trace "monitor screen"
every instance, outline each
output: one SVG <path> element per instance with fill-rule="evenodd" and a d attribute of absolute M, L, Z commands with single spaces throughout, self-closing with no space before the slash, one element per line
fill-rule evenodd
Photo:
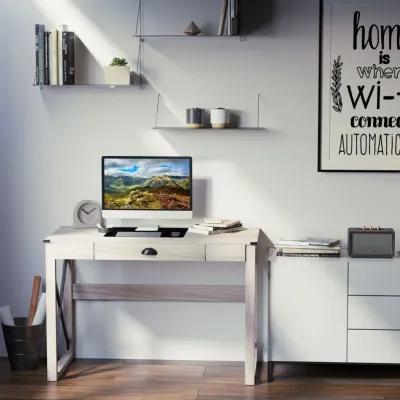
<path fill-rule="evenodd" d="M 103 210 L 119 211 L 192 211 L 192 159 L 188 157 L 110 157 L 102 158 L 103 193 L 102 194 Z"/>

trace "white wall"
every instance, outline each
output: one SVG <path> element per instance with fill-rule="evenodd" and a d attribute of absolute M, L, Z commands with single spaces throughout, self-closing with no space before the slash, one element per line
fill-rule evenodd
<path fill-rule="evenodd" d="M 33 27 L 37 21 L 50 26 L 66 23 L 79 35 L 92 54 L 96 72 L 114 56 L 126 56 L 134 66 L 138 42 L 129 36 L 134 30 L 137 0 L 27 0 L 21 1 L 3 0 L 0 16 L 0 56 L 1 198 L 0 301 L 11 304 L 16 315 L 27 313 L 32 275 L 44 274 L 42 237 L 59 226 L 71 224 L 73 207 L 81 198 L 100 199 L 100 156 L 108 155 L 193 155 L 198 214 L 241 218 L 247 226 L 261 227 L 273 239 L 313 235 L 345 238 L 348 226 L 377 225 L 398 228 L 397 212 L 399 175 L 392 174 L 317 173 L 318 61 L 318 0 L 260 2 L 263 27 L 242 42 L 236 38 L 214 39 L 152 39 L 145 42 L 145 73 L 149 83 L 145 89 L 59 88 L 40 90 L 31 86 L 34 72 Z M 120 303 L 80 303 L 77 308 L 78 324 L 78 356 L 203 359 L 243 359 L 243 305 Z M 243 281 L 242 269 L 236 265 L 154 265 L 91 263 L 78 265 L 79 281 L 161 282 L 236 283 Z M 269 127 L 266 133 L 236 132 L 206 133 L 158 133 L 152 130 L 157 91 L 164 96 L 166 107 L 161 107 L 160 124 L 182 122 L 185 107 L 208 107 L 223 106 L 242 111 L 243 125 L 254 125 L 256 117 L 256 95 L 262 93 L 261 124 Z M 157 4 L 149 0 L 148 26 L 160 26 Z M 188 15 L 176 15 L 178 27 L 186 25 Z M 215 22 L 210 16 L 206 23 L 212 27 Z M 111 315 L 111 320 L 104 322 L 105 315 Z"/>

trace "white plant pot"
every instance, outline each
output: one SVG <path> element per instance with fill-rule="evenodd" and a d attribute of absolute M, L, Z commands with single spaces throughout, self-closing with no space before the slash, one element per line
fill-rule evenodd
<path fill-rule="evenodd" d="M 130 67 L 128 66 L 107 66 L 104 68 L 105 78 L 105 84 L 110 85 L 129 85 L 130 83 Z"/>
<path fill-rule="evenodd" d="M 215 109 L 211 109 L 210 114 L 210 119 L 212 127 L 218 129 L 225 128 L 229 127 L 230 119 L 230 114 L 229 110 L 222 108 L 219 108 Z"/>

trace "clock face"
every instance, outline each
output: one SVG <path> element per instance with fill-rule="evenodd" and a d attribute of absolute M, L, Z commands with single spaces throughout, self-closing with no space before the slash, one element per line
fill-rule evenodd
<path fill-rule="evenodd" d="M 75 207 L 74 218 L 74 226 L 78 228 L 81 227 L 95 227 L 97 223 L 101 223 L 101 210 L 98 204 L 94 202 L 90 201 L 82 201 Z"/>

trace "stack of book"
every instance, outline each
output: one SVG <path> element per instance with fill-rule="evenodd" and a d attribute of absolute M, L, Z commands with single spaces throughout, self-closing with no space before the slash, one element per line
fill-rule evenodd
<path fill-rule="evenodd" d="M 211 219 L 204 219 L 204 223 L 195 224 L 193 227 L 189 228 L 189 232 L 206 235 L 213 235 L 223 233 L 228 233 L 241 231 L 243 230 L 242 223 L 238 220 Z"/>
<path fill-rule="evenodd" d="M 69 32 L 65 24 L 52 31 L 46 31 L 44 25 L 35 24 L 35 55 L 36 59 L 35 82 L 36 85 L 71 85 L 75 84 L 75 36 L 74 32 Z"/>
<path fill-rule="evenodd" d="M 340 240 L 318 240 L 308 239 L 306 240 L 281 240 L 275 244 L 278 250 L 277 255 L 280 256 L 303 257 L 340 257 L 340 253 L 341 249 L 340 244 Z"/>

